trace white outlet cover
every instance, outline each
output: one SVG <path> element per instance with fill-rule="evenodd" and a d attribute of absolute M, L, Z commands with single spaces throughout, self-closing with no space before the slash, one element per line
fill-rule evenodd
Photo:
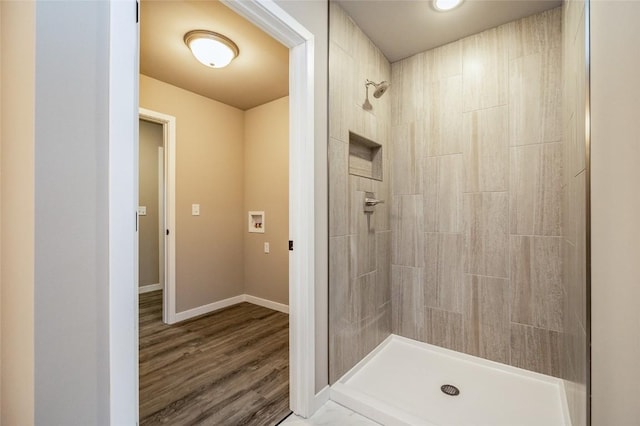
<path fill-rule="evenodd" d="M 139 206 L 138 209 L 138 215 L 141 216 L 146 216 L 147 212 L 146 211 L 146 206 Z"/>
<path fill-rule="evenodd" d="M 200 214 L 200 205 L 198 204 L 192 204 L 192 216 L 199 216 Z"/>

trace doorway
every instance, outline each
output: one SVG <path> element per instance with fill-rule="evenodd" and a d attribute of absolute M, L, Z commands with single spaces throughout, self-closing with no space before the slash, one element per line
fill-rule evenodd
<path fill-rule="evenodd" d="M 278 325 L 289 316 L 255 312 L 244 304 L 250 314 L 234 315 L 256 323 L 252 329 L 242 322 L 232 326 L 231 319 L 222 316 L 221 310 L 229 313 L 245 302 L 275 310 L 288 311 L 288 117 L 288 49 L 244 21 L 228 28 L 226 34 L 237 40 L 246 58 L 240 57 L 225 70 L 210 69 L 195 61 L 182 39 L 183 28 L 171 30 L 177 15 L 186 26 L 210 16 L 212 21 L 200 26 L 216 29 L 216 19 L 227 24 L 243 19 L 219 2 L 141 2 L 140 108 L 162 111 L 176 117 L 176 154 L 176 189 L 176 227 L 164 227 L 175 240 L 175 293 L 152 299 L 140 295 L 139 366 L 141 424 L 152 424 L 154 419 L 164 422 L 195 421 L 192 415 L 205 411 L 218 411 L 218 388 L 256 398 L 245 401 L 247 414 L 258 409 L 267 418 L 262 407 L 271 400 L 256 390 L 230 385 L 219 376 L 232 372 L 240 383 L 257 384 L 266 379 L 262 374 L 252 379 L 242 378 L 247 364 L 226 362 L 226 368 L 216 371 L 214 362 L 222 357 L 209 346 L 223 345 L 234 352 L 232 344 L 253 333 L 243 346 L 255 345 L 258 350 L 240 357 L 280 366 L 273 370 L 265 369 L 262 373 L 273 373 L 275 406 L 288 408 L 288 326 L 283 337 L 280 328 L 265 335 L 263 327 Z M 157 322 L 157 300 L 175 300 L 175 317 L 164 323 L 175 324 L 170 329 Z M 256 68 L 251 62 L 268 62 L 258 55 L 267 50 L 277 64 L 274 71 Z M 240 85 L 232 99 L 224 100 L 222 89 L 211 89 L 227 78 L 226 85 Z M 145 198 L 143 155 L 148 150 L 140 139 L 140 199 Z M 283 353 L 272 359 L 264 358 L 260 346 L 267 346 L 279 335 L 276 353 Z M 145 220 L 148 216 L 140 216 L 140 265 L 143 266 Z M 256 81 L 262 86 L 265 78 L 272 83 L 261 90 L 241 90 Z M 169 46 L 177 41 L 180 48 L 176 53 L 167 49 L 154 50 L 157 43 Z M 276 92 L 276 99 L 263 98 L 273 86 L 282 86 L 284 93 Z M 250 226 L 254 216 L 255 211 L 262 211 L 258 228 Z M 231 339 L 226 333 L 235 326 L 245 331 Z M 210 368 L 194 377 L 195 365 Z M 140 205 L 140 214 L 153 212 L 146 205 Z M 227 343 L 214 343 L 221 335 L 228 337 Z M 201 75 L 207 79 L 207 85 L 195 83 Z M 204 315 L 218 319 L 210 324 L 205 323 Z M 230 324 L 221 330 L 215 325 L 220 322 Z M 206 401 L 206 405 L 190 405 L 196 400 Z M 193 331 L 206 328 L 205 336 Z M 176 65 L 169 74 L 165 72 L 172 64 Z M 147 124 L 142 122 L 140 136 Z M 194 76 L 185 82 L 185 75 Z M 171 341 L 170 349 L 163 345 Z M 174 407 L 180 401 L 182 408 Z"/>
<path fill-rule="evenodd" d="M 138 417 L 137 386 L 137 290 L 135 286 L 137 239 L 133 217 L 137 208 L 137 187 L 130 184 L 137 181 L 137 150 L 138 26 L 131 18 L 131 4 L 127 2 L 110 2 L 110 60 L 109 183 L 109 223 L 110 247 L 109 251 L 110 325 L 110 416 L 112 423 L 123 424 L 135 422 Z M 289 305 L 291 321 L 290 346 L 290 406 L 295 413 L 308 417 L 328 396 L 327 387 L 316 396 L 315 366 L 317 345 L 323 346 L 322 341 L 316 342 L 315 299 L 315 241 L 314 128 L 314 36 L 294 18 L 274 3 L 249 0 L 228 2 L 230 7 L 290 48 L 290 214 L 289 237 L 295 244 L 295 250 L 290 252 L 290 292 Z"/>
<path fill-rule="evenodd" d="M 176 118 L 151 109 L 139 108 L 139 200 L 151 200 L 152 207 L 148 210 L 146 205 L 138 204 L 138 235 L 139 255 L 138 264 L 144 271 L 139 270 L 139 292 L 162 290 L 162 319 L 165 324 L 172 324 L 176 322 L 175 229 L 175 202 L 176 198 L 175 185 Z M 149 277 L 158 277 L 158 286 L 148 281 L 155 281 Z M 143 164 L 147 164 L 146 177 L 144 177 Z M 142 137 L 151 139 L 143 143 Z M 153 210 L 157 211 L 156 215 L 150 214 Z M 156 268 L 154 259 L 158 259 Z M 143 241 L 145 246 L 141 247 Z"/>

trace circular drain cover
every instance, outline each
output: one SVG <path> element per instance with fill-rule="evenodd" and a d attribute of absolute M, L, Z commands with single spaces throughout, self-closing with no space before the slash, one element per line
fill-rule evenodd
<path fill-rule="evenodd" d="M 455 386 L 450 384 L 446 384 L 441 386 L 441 391 L 447 395 L 452 396 L 457 396 L 460 394 L 460 390 Z"/>

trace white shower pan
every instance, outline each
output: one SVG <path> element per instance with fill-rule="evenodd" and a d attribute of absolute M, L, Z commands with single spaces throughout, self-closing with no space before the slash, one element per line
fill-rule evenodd
<path fill-rule="evenodd" d="M 571 426 L 563 382 L 559 379 L 453 351 L 398 336 L 391 335 L 373 351 L 331 387 L 331 399 L 383 425 L 446 426 Z M 459 396 L 449 396 L 441 390 L 442 385 L 452 385 L 459 389 Z"/>

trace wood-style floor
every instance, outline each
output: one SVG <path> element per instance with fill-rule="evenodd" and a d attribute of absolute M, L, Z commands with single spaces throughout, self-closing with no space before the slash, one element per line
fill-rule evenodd
<path fill-rule="evenodd" d="M 170 326 L 162 323 L 162 291 L 140 294 L 139 312 L 140 425 L 275 425 L 289 414 L 288 315 L 247 303 L 240 304 L 200 317 Z"/>

